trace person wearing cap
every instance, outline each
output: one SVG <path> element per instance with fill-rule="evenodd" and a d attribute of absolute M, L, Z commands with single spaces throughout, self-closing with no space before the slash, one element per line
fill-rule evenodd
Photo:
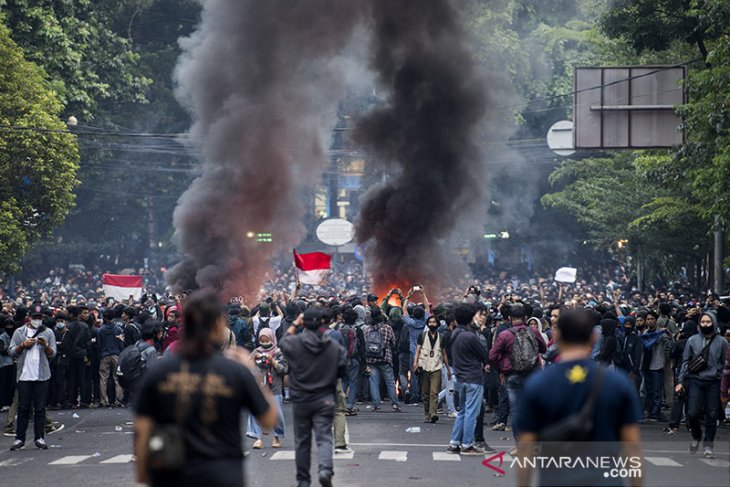
<path fill-rule="evenodd" d="M 687 389 L 687 422 L 690 427 L 693 438 L 689 447 L 689 454 L 695 454 L 699 447 L 699 442 L 703 440 L 704 454 L 705 458 L 714 458 L 713 450 L 719 412 L 721 380 L 726 353 L 728 345 L 724 338 L 718 334 L 717 318 L 714 312 L 708 311 L 701 315 L 699 325 L 700 333 L 689 338 L 684 349 L 682 359 L 682 365 L 675 391 L 681 394 Z M 705 365 L 698 370 L 690 371 L 690 364 L 699 356 L 704 357 Z M 703 439 L 701 423 L 703 412 L 705 416 L 705 430 Z"/>
<path fill-rule="evenodd" d="M 34 411 L 34 438 L 36 447 L 43 449 L 48 449 L 44 437 L 44 430 L 48 388 L 51 376 L 49 360 L 56 354 L 56 343 L 54 333 L 42 324 L 43 311 L 41 305 L 36 305 L 31 308 L 30 314 L 31 318 L 30 322 L 15 331 L 11 340 L 10 347 L 11 355 L 17 359 L 17 385 L 19 404 L 16 431 L 16 438 L 10 450 L 17 450 L 23 447 L 25 442 L 31 407 Z"/>

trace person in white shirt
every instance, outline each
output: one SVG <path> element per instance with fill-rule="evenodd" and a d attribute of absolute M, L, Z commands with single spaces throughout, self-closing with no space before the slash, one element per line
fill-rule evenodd
<path fill-rule="evenodd" d="M 13 335 L 10 345 L 11 355 L 17 358 L 17 387 L 19 404 L 17 417 L 16 438 L 10 449 L 17 450 L 24 447 L 31 407 L 34 411 L 34 436 L 36 448 L 47 449 L 47 445 L 44 439 L 45 411 L 49 384 L 51 376 L 49 361 L 56 353 L 56 343 L 53 331 L 44 326 L 42 321 L 43 311 L 40 305 L 34 305 L 30 311 L 31 321 L 27 324 L 17 329 Z"/>

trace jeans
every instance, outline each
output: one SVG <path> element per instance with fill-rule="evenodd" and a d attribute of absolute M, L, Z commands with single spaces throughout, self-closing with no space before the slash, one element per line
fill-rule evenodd
<path fill-rule="evenodd" d="M 333 476 L 333 443 L 332 430 L 335 407 L 334 399 L 331 395 L 322 399 L 301 403 L 294 403 L 292 408 L 294 425 L 295 445 L 296 480 L 300 486 L 310 485 L 311 481 L 310 469 L 311 463 L 311 449 L 312 429 L 314 429 L 317 445 L 318 471 L 320 475 Z"/>
<path fill-rule="evenodd" d="M 524 383 L 527 377 L 526 375 L 520 374 L 511 374 L 506 377 L 505 386 L 509 401 L 509 406 L 511 413 L 513 436 L 516 437 L 518 432 L 515 429 L 517 406 L 521 398 Z"/>
<path fill-rule="evenodd" d="M 109 405 L 108 390 L 108 384 L 110 379 L 114 386 L 115 395 L 114 399 L 117 401 L 121 401 L 122 395 L 122 389 L 118 382 L 117 375 L 118 355 L 110 355 L 102 358 L 100 362 L 99 372 L 100 380 L 100 387 L 101 405 Z"/>
<path fill-rule="evenodd" d="M 283 411 L 283 398 L 281 394 L 273 395 L 277 405 L 277 423 L 274 428 L 274 437 L 283 438 L 285 434 L 285 425 Z M 252 414 L 249 414 L 248 419 L 246 436 L 258 439 L 262 438 L 262 429 L 260 425 L 256 420 Z"/>
<path fill-rule="evenodd" d="M 453 427 L 450 442 L 450 446 L 455 447 L 460 446 L 463 450 L 473 446 L 476 421 L 483 396 L 483 384 L 460 383 L 456 380 L 455 387 L 459 394 L 460 410 Z"/>
<path fill-rule="evenodd" d="M 690 379 L 687 383 L 688 392 L 687 395 L 688 407 L 687 420 L 690 427 L 693 439 L 697 441 L 703 440 L 703 446 L 712 448 L 717 428 L 716 424 L 719 412 L 720 394 L 720 381 L 703 381 L 695 379 Z M 705 412 L 705 429 L 704 440 L 702 437 L 702 430 L 701 423 L 703 407 Z"/>
<path fill-rule="evenodd" d="M 350 360 L 347 371 L 348 374 L 347 379 L 347 384 L 343 383 L 343 389 L 347 389 L 347 408 L 351 408 L 354 407 L 357 397 L 360 374 L 360 363 L 358 358 L 352 357 Z"/>
<path fill-rule="evenodd" d="M 421 400 L 423 403 L 425 417 L 428 418 L 438 417 L 436 412 L 439 392 L 441 384 L 441 370 L 430 371 L 432 372 L 423 371 L 420 376 L 421 388 Z"/>
<path fill-rule="evenodd" d="M 380 393 L 380 375 L 382 374 L 385 381 L 390 398 L 393 405 L 397 405 L 398 401 L 393 374 L 392 366 L 387 363 L 381 363 L 377 364 L 367 364 L 371 372 L 369 381 L 370 387 L 370 391 L 372 398 L 373 407 L 379 407 L 381 402 Z"/>
<path fill-rule="evenodd" d="M 33 408 L 34 416 L 34 440 L 36 440 L 44 438 L 45 412 L 49 380 L 44 381 L 19 381 L 17 385 L 19 401 L 16 434 L 16 439 L 25 442 L 26 438 L 26 431 L 29 423 L 31 407 Z"/>
<path fill-rule="evenodd" d="M 664 373 L 662 368 L 658 370 L 649 370 L 644 372 L 644 378 L 646 393 L 646 406 L 649 417 L 658 419 L 660 417 L 662 402 L 662 393 L 664 382 Z"/>
<path fill-rule="evenodd" d="M 454 381 L 453 370 L 452 373 L 451 380 L 448 379 L 447 366 L 444 365 L 441 370 L 441 380 L 444 387 L 439 393 L 438 398 L 438 402 L 445 400 L 447 405 L 448 414 L 456 412 L 454 401 Z"/>

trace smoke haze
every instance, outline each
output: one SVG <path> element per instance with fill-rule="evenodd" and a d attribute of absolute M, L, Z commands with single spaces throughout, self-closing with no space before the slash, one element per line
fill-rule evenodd
<path fill-rule="evenodd" d="M 175 238 L 184 259 L 167 273 L 167 281 L 176 289 L 209 288 L 218 290 L 223 296 L 242 295 L 250 298 L 258 295 L 274 253 L 297 245 L 304 233 L 301 220 L 304 210 L 300 197 L 301 189 L 316 182 L 325 161 L 330 129 L 335 123 L 337 101 L 344 94 L 342 73 L 338 66 L 336 55 L 348 40 L 360 16 L 360 0 L 209 0 L 204 2 L 201 23 L 193 36 L 181 40 L 183 52 L 175 74 L 178 99 L 192 112 L 194 123 L 190 131 L 190 142 L 201 150 L 202 172 L 180 199 L 174 214 Z M 273 244 L 257 243 L 251 233 L 272 233 Z"/>
<path fill-rule="evenodd" d="M 476 67 L 458 10 L 449 0 L 404 1 L 374 0 L 371 4 L 373 40 L 370 63 L 380 85 L 390 93 L 384 105 L 375 109 L 357 124 L 354 139 L 370 150 L 391 176 L 383 183 L 370 189 L 363 197 L 360 214 L 356 222 L 356 238 L 359 243 L 367 243 L 367 265 L 374 278 L 375 289 L 382 290 L 391 285 L 426 284 L 430 289 L 446 284 L 459 268 L 445 242 L 461 220 L 468 217 L 481 232 L 484 219 L 483 202 L 487 173 L 482 152 L 476 140 L 487 105 L 487 81 Z"/>

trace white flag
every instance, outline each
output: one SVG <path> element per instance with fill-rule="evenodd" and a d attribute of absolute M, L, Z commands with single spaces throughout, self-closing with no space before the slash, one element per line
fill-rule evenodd
<path fill-rule="evenodd" d="M 555 275 L 555 281 L 565 283 L 575 283 L 577 274 L 577 269 L 569 267 L 564 267 L 559 269 L 558 269 Z"/>

